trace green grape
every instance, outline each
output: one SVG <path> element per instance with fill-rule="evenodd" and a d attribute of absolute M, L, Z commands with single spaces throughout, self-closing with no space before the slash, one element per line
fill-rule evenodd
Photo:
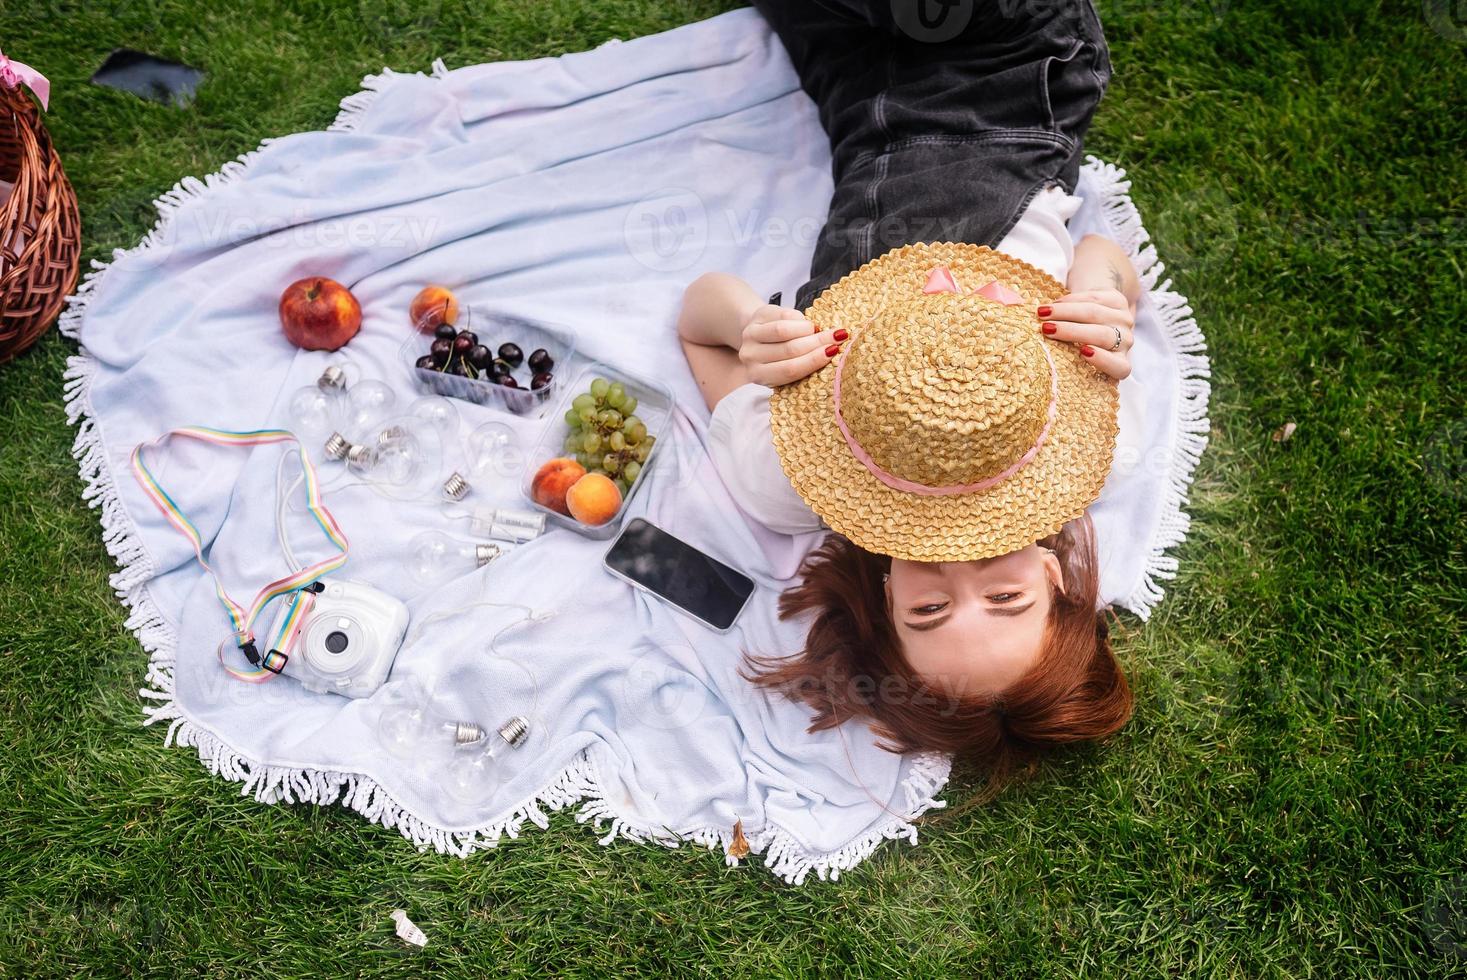
<path fill-rule="evenodd" d="M 626 481 L 620 478 L 617 478 L 612 481 L 622 496 L 624 499 L 629 491 L 629 486 Z"/>
<path fill-rule="evenodd" d="M 651 446 L 649 442 L 642 442 L 635 447 L 633 451 L 636 461 L 645 463 L 650 454 Z"/>
<path fill-rule="evenodd" d="M 610 407 L 618 409 L 622 408 L 627 397 L 624 390 L 617 386 L 613 386 L 606 396 L 606 402 Z"/>
<path fill-rule="evenodd" d="M 626 463 L 623 468 L 623 476 L 629 482 L 635 482 L 641 471 L 641 463 L 635 460 L 631 460 Z"/>
<path fill-rule="evenodd" d="M 628 419 L 623 431 L 627 444 L 634 446 L 640 444 L 647 436 L 647 428 L 640 420 L 633 417 Z"/>
<path fill-rule="evenodd" d="M 607 397 L 609 401 L 614 396 L 619 399 L 624 399 L 626 393 L 624 385 L 620 382 L 615 382 L 610 385 Z"/>
<path fill-rule="evenodd" d="M 626 416 L 632 416 L 638 405 L 638 400 L 631 395 L 627 395 L 624 402 L 621 406 L 617 406 L 622 413 Z"/>
<path fill-rule="evenodd" d="M 591 382 L 590 389 L 590 395 L 594 397 L 598 401 L 607 397 L 608 393 L 612 386 L 608 380 L 598 377 Z"/>
<path fill-rule="evenodd" d="M 627 442 L 623 431 L 614 431 L 609 436 L 608 443 L 611 449 L 618 452 L 626 448 Z"/>
<path fill-rule="evenodd" d="M 596 419 L 596 413 L 594 407 L 590 407 L 577 410 L 578 417 L 583 425 L 588 426 L 592 424 Z"/>
<path fill-rule="evenodd" d="M 647 446 L 650 452 L 651 447 L 657 442 L 656 437 L 649 435 L 644 440 L 642 444 Z"/>
<path fill-rule="evenodd" d="M 564 417 L 566 422 L 572 429 L 579 428 L 583 422 L 575 409 L 571 409 L 566 412 Z"/>
<path fill-rule="evenodd" d="M 566 437 L 563 443 L 563 451 L 569 454 L 574 454 L 580 451 L 581 443 L 581 436 L 573 432 Z"/>
<path fill-rule="evenodd" d="M 588 409 L 594 410 L 596 406 L 596 399 L 589 394 L 583 393 L 574 398 L 572 402 L 572 407 L 578 412 Z"/>
<path fill-rule="evenodd" d="M 576 453 L 576 460 L 585 470 L 590 471 L 594 463 L 592 456 L 586 452 Z"/>
<path fill-rule="evenodd" d="M 597 432 L 591 431 L 585 433 L 582 437 L 582 448 L 586 453 L 591 454 L 597 453 L 602 448 L 602 436 Z"/>
<path fill-rule="evenodd" d="M 615 474 L 621 467 L 621 459 L 618 453 L 606 453 L 602 459 L 601 467 L 611 474 Z"/>
<path fill-rule="evenodd" d="M 621 427 L 623 420 L 621 414 L 611 407 L 603 410 L 599 413 L 598 417 L 602 425 L 608 428 L 615 429 Z"/>

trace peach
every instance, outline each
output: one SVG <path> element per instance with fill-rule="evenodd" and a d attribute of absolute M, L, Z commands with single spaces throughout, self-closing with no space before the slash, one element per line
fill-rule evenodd
<path fill-rule="evenodd" d="M 531 483 L 531 498 L 542 506 L 567 516 L 572 516 L 567 504 L 568 490 L 586 475 L 586 469 L 575 460 L 570 458 L 554 458 L 543 464 L 536 473 Z"/>
<path fill-rule="evenodd" d="M 414 298 L 410 306 L 410 320 L 419 331 L 426 334 L 432 334 L 442 324 L 455 324 L 458 314 L 458 303 L 454 294 L 444 286 L 431 284 L 422 289 Z"/>
<path fill-rule="evenodd" d="M 291 284 L 282 294 L 279 305 L 279 313 L 283 332 L 293 344 L 302 349 L 334 351 L 345 345 L 360 329 L 362 318 L 360 305 L 348 288 L 326 277 L 307 277 Z"/>
<path fill-rule="evenodd" d="M 565 501 L 571 516 L 581 523 L 592 526 L 598 526 L 606 523 L 615 517 L 622 504 L 621 492 L 610 478 L 600 473 L 588 473 L 575 482 L 567 492 Z"/>

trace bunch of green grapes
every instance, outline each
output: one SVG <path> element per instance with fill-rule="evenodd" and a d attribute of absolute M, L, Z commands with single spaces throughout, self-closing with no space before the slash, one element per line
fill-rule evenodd
<path fill-rule="evenodd" d="M 623 384 L 598 377 L 592 381 L 589 391 L 576 396 L 565 416 L 569 429 L 563 447 L 565 454 L 573 457 L 589 472 L 600 472 L 612 479 L 624 498 L 639 476 L 656 440 L 648 431 L 646 424 L 636 415 L 637 399 L 628 393 Z"/>

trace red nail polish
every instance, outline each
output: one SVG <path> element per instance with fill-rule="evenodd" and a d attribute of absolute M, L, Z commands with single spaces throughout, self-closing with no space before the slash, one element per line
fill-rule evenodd
<path fill-rule="evenodd" d="M 832 344 L 825 349 L 825 354 L 828 358 L 832 358 L 839 352 L 840 348 L 838 344 Z"/>
<path fill-rule="evenodd" d="M 1080 353 L 1086 357 L 1092 357 L 1095 352 L 1094 348 L 1089 345 L 1082 345 L 1080 348 Z"/>
<path fill-rule="evenodd" d="M 1054 335 L 1057 331 L 1057 326 L 1053 323 L 1047 322 L 1042 324 L 1042 332 L 1046 335 Z"/>
<path fill-rule="evenodd" d="M 843 328 L 836 330 L 833 335 L 833 340 L 837 342 L 843 342 L 848 339 L 849 335 L 848 331 Z"/>
<path fill-rule="evenodd" d="M 1042 319 L 1049 317 L 1052 313 L 1052 307 L 1045 305 L 1047 306 L 1040 306 L 1037 310 L 1038 317 Z"/>

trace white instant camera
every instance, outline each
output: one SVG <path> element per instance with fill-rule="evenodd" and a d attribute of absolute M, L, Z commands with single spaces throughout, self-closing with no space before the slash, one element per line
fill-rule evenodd
<path fill-rule="evenodd" d="M 296 612 L 295 601 L 308 605 L 297 613 L 296 623 L 287 636 L 278 639 L 275 652 L 287 658 L 278 672 L 296 678 L 308 690 L 357 698 L 368 697 L 386 681 L 408 625 L 409 613 L 403 602 L 364 583 L 321 578 L 319 591 L 302 590 L 298 599 L 281 607 L 269 636 L 278 637 L 288 618 Z M 279 663 L 272 654 L 267 662 Z"/>

